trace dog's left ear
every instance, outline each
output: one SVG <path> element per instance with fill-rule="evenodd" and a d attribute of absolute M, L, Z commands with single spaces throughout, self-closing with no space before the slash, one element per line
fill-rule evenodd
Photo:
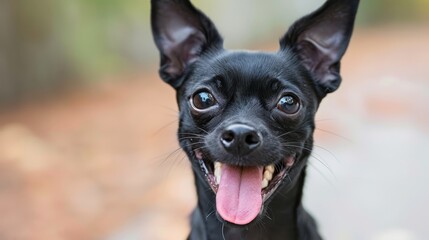
<path fill-rule="evenodd" d="M 162 79 L 169 84 L 176 88 L 180 87 L 183 81 L 183 76 L 190 65 L 202 55 L 205 51 L 223 48 L 223 40 L 211 20 L 200 11 L 193 6 L 189 0 L 151 0 L 151 23 L 154 40 L 160 52 L 161 58 L 160 68 L 159 72 Z"/>
<path fill-rule="evenodd" d="M 355 17 L 358 8 L 359 0 L 328 0 L 323 6 L 309 15 L 302 18 L 293 24 L 287 33 L 281 38 L 280 42 L 281 50 L 284 51 L 291 50 L 297 54 L 305 67 L 309 70 L 319 87 L 319 93 L 320 97 L 324 97 L 325 95 L 334 91 L 338 88 L 341 82 L 340 69 L 340 61 L 349 43 L 352 34 Z"/>

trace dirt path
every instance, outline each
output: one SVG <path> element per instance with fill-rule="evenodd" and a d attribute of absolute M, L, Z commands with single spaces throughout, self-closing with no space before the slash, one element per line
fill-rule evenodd
<path fill-rule="evenodd" d="M 177 148 L 175 137 L 176 115 L 175 95 L 171 88 L 158 79 L 154 70 L 130 81 L 108 85 L 48 101 L 34 103 L 0 114 L 0 213 L 0 239 L 152 239 L 184 239 L 188 231 L 187 217 L 195 203 L 192 177 L 185 157 Z M 428 159 L 423 146 L 429 138 L 429 112 L 426 104 L 429 100 L 429 28 L 415 28 L 358 30 L 343 63 L 343 84 L 338 92 L 326 99 L 318 116 L 320 130 L 316 131 L 317 144 L 327 148 L 343 161 L 342 168 L 335 164 L 335 159 L 321 149 L 316 150 L 336 174 L 336 191 L 325 179 L 332 180 L 330 172 L 317 164 L 311 174 L 306 202 L 321 222 L 323 232 L 332 239 L 380 239 L 391 231 L 403 230 L 410 239 L 421 239 L 429 233 L 419 221 L 426 222 L 423 214 L 415 207 L 407 207 L 415 203 L 406 197 L 383 207 L 377 207 L 381 200 L 393 198 L 399 193 L 394 186 L 419 190 L 423 185 L 415 186 L 402 183 L 384 183 L 391 176 L 384 171 L 385 164 L 369 163 L 367 159 L 390 157 L 392 162 L 401 165 L 402 156 L 409 154 L 416 158 Z M 414 162 L 415 166 L 400 173 L 404 179 L 415 178 L 411 183 L 419 184 L 418 180 L 429 181 L 419 169 L 428 166 L 423 162 Z M 373 180 L 379 182 L 380 189 L 387 189 L 386 195 L 378 196 L 376 201 L 366 203 L 367 193 L 378 192 L 366 186 Z M 341 212 L 353 215 L 357 224 L 369 218 L 365 230 L 343 222 Z M 407 192 L 419 199 L 420 207 L 429 200 L 429 194 L 413 192 Z M 387 207 L 408 209 L 382 217 Z M 388 142 L 397 137 L 406 141 Z M 326 209 L 337 209 L 338 213 L 332 214 Z M 368 169 L 364 175 L 359 174 L 359 169 Z M 339 137 L 328 132 L 341 133 Z M 392 152 L 388 156 L 381 152 Z M 334 197 L 337 204 L 331 204 Z M 403 134 L 397 129 L 405 129 Z M 358 192 L 365 196 L 355 196 Z M 411 224 L 405 223 L 410 218 Z"/>

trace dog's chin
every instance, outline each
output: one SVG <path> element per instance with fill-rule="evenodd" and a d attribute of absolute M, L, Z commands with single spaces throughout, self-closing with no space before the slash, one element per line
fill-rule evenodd
<path fill-rule="evenodd" d="M 289 175 L 295 166 L 296 160 L 296 154 L 284 157 L 275 162 L 265 166 L 246 167 L 228 164 L 214 159 L 209 159 L 201 150 L 194 150 L 193 154 L 200 167 L 201 171 L 210 187 L 216 196 L 216 214 L 219 220 L 227 225 L 235 227 L 246 227 L 257 223 L 264 215 L 264 207 L 283 185 L 292 181 Z"/>

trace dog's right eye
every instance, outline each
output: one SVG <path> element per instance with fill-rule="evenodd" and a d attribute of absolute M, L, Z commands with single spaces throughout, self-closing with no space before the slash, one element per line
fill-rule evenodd
<path fill-rule="evenodd" d="M 192 97 L 192 101 L 191 102 L 193 107 L 198 110 L 203 110 L 211 107 L 215 105 L 216 103 L 216 101 L 213 95 L 210 93 L 206 91 L 196 92 Z"/>
<path fill-rule="evenodd" d="M 300 108 L 300 104 L 299 100 L 296 96 L 291 94 L 287 94 L 281 98 L 277 104 L 277 108 L 281 111 L 287 114 L 293 114 L 297 113 Z"/>

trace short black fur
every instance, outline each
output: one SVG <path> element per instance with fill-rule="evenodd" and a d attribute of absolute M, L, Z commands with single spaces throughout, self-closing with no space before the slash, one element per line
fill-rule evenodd
<path fill-rule="evenodd" d="M 303 209 L 301 201 L 306 172 L 306 165 L 313 146 L 314 118 L 320 102 L 327 94 L 336 90 L 341 82 L 340 61 L 349 43 L 359 0 L 328 0 L 320 9 L 296 22 L 280 40 L 280 50 L 274 53 L 241 51 L 231 51 L 223 49 L 223 41 L 211 20 L 187 0 L 152 0 L 151 18 L 153 35 L 161 56 L 160 75 L 162 79 L 176 89 L 180 115 L 178 135 L 180 145 L 188 156 L 193 169 L 199 204 L 192 214 L 191 224 L 192 229 L 188 239 L 194 240 L 243 239 L 297 239 L 306 240 L 321 239 L 314 219 Z M 248 169 L 261 169 L 272 164 L 276 168 L 273 179 L 262 193 L 262 203 L 259 213 L 254 217 L 231 218 L 229 210 L 217 210 L 217 188 L 221 186 L 213 176 L 215 161 L 244 174 Z M 233 220 L 227 221 L 221 216 L 226 216 Z"/>

